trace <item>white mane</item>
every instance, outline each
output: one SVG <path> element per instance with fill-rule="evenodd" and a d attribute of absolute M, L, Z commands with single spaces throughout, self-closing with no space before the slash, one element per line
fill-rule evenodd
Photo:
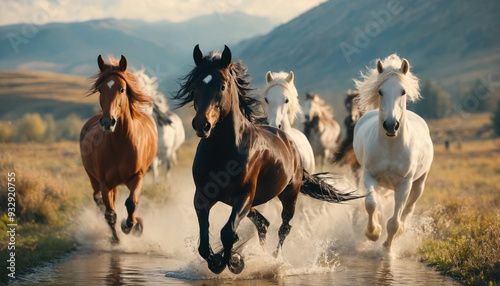
<path fill-rule="evenodd" d="M 166 112 L 169 108 L 165 96 L 160 92 L 158 90 L 159 85 L 156 77 L 150 77 L 146 74 L 144 66 L 142 69 L 132 72 L 137 78 L 138 82 L 144 93 L 150 96 L 154 99 L 155 104 L 160 107 L 162 112 Z"/>
<path fill-rule="evenodd" d="M 263 94 L 263 97 L 266 97 L 270 89 L 278 85 L 282 86 L 288 92 L 289 106 L 288 113 L 290 124 L 293 124 L 294 120 L 298 115 L 303 113 L 302 109 L 299 103 L 297 89 L 293 83 L 288 83 L 286 79 L 289 75 L 289 73 L 281 71 L 283 72 L 272 73 L 273 81 L 269 82 L 267 87 Z"/>
<path fill-rule="evenodd" d="M 405 74 L 402 73 L 401 68 L 403 62 L 395 53 L 382 60 L 383 72 L 379 73 L 376 67 L 374 68 L 367 68 L 366 73 L 360 72 L 361 80 L 354 79 L 355 84 L 359 92 L 359 97 L 358 107 L 360 111 L 365 112 L 379 107 L 379 97 L 378 90 L 381 85 L 392 76 L 396 76 L 400 78 L 406 92 L 407 100 L 410 102 L 414 102 L 421 98 L 419 91 L 419 79 L 409 71 Z"/>

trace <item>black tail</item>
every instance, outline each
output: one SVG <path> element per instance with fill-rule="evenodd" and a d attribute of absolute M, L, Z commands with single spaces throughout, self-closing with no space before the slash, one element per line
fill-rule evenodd
<path fill-rule="evenodd" d="M 360 196 L 358 195 L 353 195 L 354 191 L 348 192 L 344 192 L 340 191 L 332 185 L 326 182 L 325 183 L 325 179 L 335 179 L 331 174 L 327 173 L 309 174 L 304 170 L 302 186 L 300 192 L 306 195 L 316 199 L 328 202 L 335 203 L 340 203 L 346 201 L 357 199 L 365 197 L 365 195 Z"/>

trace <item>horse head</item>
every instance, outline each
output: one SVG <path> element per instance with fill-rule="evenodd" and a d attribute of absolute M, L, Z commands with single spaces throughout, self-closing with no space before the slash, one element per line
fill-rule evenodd
<path fill-rule="evenodd" d="M 346 126 L 349 126 L 354 127 L 354 126 L 362 115 L 358 108 L 358 104 L 357 97 L 360 93 L 356 91 L 353 91 L 349 89 L 346 94 L 346 97 L 344 103 L 345 109 L 346 107 L 347 115 L 345 121 Z"/>
<path fill-rule="evenodd" d="M 270 125 L 282 129 L 284 125 L 289 125 L 293 124 L 296 114 L 302 112 L 301 108 L 298 102 L 298 94 L 293 83 L 294 75 L 292 71 L 289 73 L 282 72 L 278 73 L 271 73 L 269 70 L 266 75 L 267 88 L 264 92 L 264 99 L 267 105 L 267 112 Z"/>
<path fill-rule="evenodd" d="M 321 101 L 322 101 L 317 94 L 313 94 L 309 93 L 306 96 L 305 106 L 304 109 L 304 113 L 306 120 L 306 121 L 310 121 L 315 117 L 320 116 L 321 112 Z"/>
<path fill-rule="evenodd" d="M 102 128 L 105 133 L 111 133 L 115 131 L 117 121 L 126 111 L 129 106 L 129 102 L 127 94 L 127 84 L 123 77 L 119 75 L 127 70 L 127 59 L 122 55 L 118 66 L 108 65 L 103 59 L 101 55 L 98 56 L 98 64 L 101 74 L 109 73 L 109 75 L 102 79 L 96 86 L 97 91 L 100 93 L 99 101 L 102 109 L 102 115 L 99 121 Z"/>
<path fill-rule="evenodd" d="M 391 77 L 382 83 L 378 89 L 379 101 L 379 108 L 381 119 L 383 119 L 382 125 L 386 132 L 386 136 L 392 137 L 396 136 L 399 129 L 402 118 L 406 109 L 406 94 L 404 78 L 401 78 L 406 75 L 409 70 L 409 64 L 407 60 L 403 59 L 401 64 L 400 75 Z M 379 59 L 377 62 L 377 70 L 380 75 L 385 71 L 382 63 Z"/>
<path fill-rule="evenodd" d="M 196 67 L 202 71 L 194 83 L 193 90 L 193 101 L 196 114 L 192 122 L 192 126 L 196 132 L 197 136 L 204 138 L 209 137 L 212 130 L 216 123 L 228 115 L 231 110 L 232 102 L 232 95 L 235 94 L 235 87 L 231 85 L 231 75 L 229 70 L 232 58 L 230 49 L 226 46 L 220 58 L 211 60 L 207 60 L 201 51 L 198 44 L 194 49 L 193 56 Z"/>

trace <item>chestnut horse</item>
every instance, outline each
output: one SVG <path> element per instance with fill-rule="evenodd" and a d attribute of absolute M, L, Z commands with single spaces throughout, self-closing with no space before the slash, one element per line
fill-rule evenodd
<path fill-rule="evenodd" d="M 275 255 L 279 254 L 284 241 L 291 229 L 290 222 L 294 215 L 297 197 L 300 192 L 325 201 L 340 202 L 358 198 L 350 193 L 341 193 L 322 179 L 319 174 L 311 175 L 304 171 L 298 150 L 292 139 L 285 133 L 277 128 L 266 125 L 255 125 L 263 116 L 256 113 L 263 110 L 259 101 L 249 96 L 249 80 L 246 66 L 240 62 L 233 62 L 230 49 L 226 46 L 223 52 L 214 51 L 205 57 L 197 44 L 193 54 L 195 65 L 194 69 L 182 79 L 181 87 L 175 98 L 181 101 L 180 106 L 193 102 L 196 114 L 191 124 L 200 138 L 192 169 L 196 189 L 194 200 L 194 206 L 198 217 L 200 232 L 199 254 L 207 261 L 209 269 L 216 274 L 221 273 L 227 266 L 231 272 L 238 274 L 243 270 L 244 264 L 243 258 L 231 249 L 238 238 L 236 231 L 242 219 L 247 216 L 256 226 L 261 244 L 264 244 L 269 221 L 253 207 L 267 202 L 277 196 L 283 205 L 282 215 L 282 224 L 279 230 L 279 241 Z M 215 255 L 209 244 L 209 210 L 218 202 L 222 202 L 233 207 L 229 219 L 221 231 L 221 239 L 224 249 Z"/>
<path fill-rule="evenodd" d="M 124 184 L 129 188 L 130 194 L 125 203 L 129 217 L 121 223 L 122 232 L 128 234 L 132 229 L 134 234 L 138 235 L 142 234 L 143 226 L 142 220 L 135 215 L 139 200 L 144 175 L 147 171 L 156 153 L 158 140 L 156 125 L 152 117 L 143 111 L 145 105 L 152 105 L 152 98 L 142 93 L 133 74 L 128 71 L 126 58 L 122 55 L 119 62 L 112 58 L 110 64 L 105 63 L 100 54 L 98 60 L 99 71 L 95 77 L 95 83 L 91 86 L 90 94 L 99 93 L 99 100 L 102 110 L 87 121 L 82 129 L 80 137 L 80 146 L 83 165 L 89 177 L 94 193 L 94 202 L 105 211 L 105 218 L 112 231 L 112 243 L 116 245 L 119 241 L 115 228 L 117 218 L 115 207 L 118 186 Z"/>

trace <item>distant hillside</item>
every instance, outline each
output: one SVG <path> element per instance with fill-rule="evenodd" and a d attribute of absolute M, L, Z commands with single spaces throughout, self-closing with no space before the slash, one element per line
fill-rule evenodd
<path fill-rule="evenodd" d="M 136 20 L 118 20 L 114 19 L 96 20 L 78 23 L 50 23 L 46 25 L 35 27 L 39 30 L 31 37 L 27 37 L 24 25 L 12 25 L 0 27 L 0 70 L 11 70 L 15 69 L 30 70 L 41 70 L 54 72 L 89 76 L 96 71 L 96 59 L 99 54 L 120 56 L 122 54 L 126 55 L 131 65 L 136 67 L 149 66 L 153 72 L 160 72 L 164 74 L 172 74 L 189 63 L 192 49 L 198 42 L 206 49 L 220 48 L 225 44 L 235 44 L 245 38 L 249 38 L 270 31 L 275 25 L 272 21 L 266 18 L 250 16 L 242 13 L 233 13 L 198 17 L 182 23 L 171 23 L 166 21 L 154 23 L 148 23 Z M 15 49 L 11 43 L 14 34 L 24 38 L 15 38 L 20 41 Z"/>
<path fill-rule="evenodd" d="M 461 0 L 451 2 L 446 0 L 426 1 L 364 1 L 336 0 L 326 2 L 275 29 L 267 35 L 254 38 L 243 42 L 235 48 L 233 54 L 240 56 L 248 66 L 255 83 L 264 83 L 266 71 L 293 70 L 295 74 L 295 80 L 301 94 L 308 90 L 325 91 L 343 94 L 345 89 L 353 87 L 352 78 L 377 58 L 383 58 L 395 52 L 409 60 L 413 70 L 422 79 L 437 79 L 453 85 L 459 81 L 470 81 L 482 76 L 496 72 L 500 63 L 500 1 L 492 0 L 473 1 Z M 387 8 L 390 3 L 396 3 L 394 7 Z M 343 53 L 341 45 L 347 51 Z"/>
<path fill-rule="evenodd" d="M 56 74 L 44 72 L 34 72 L 8 71 L 6 72 L 0 72 L 0 120 L 18 120 L 26 113 L 53 114 L 55 119 L 59 119 L 64 118 L 73 113 L 83 118 L 88 118 L 97 112 L 99 106 L 95 96 L 89 97 L 85 97 L 89 87 L 86 77 Z"/>

